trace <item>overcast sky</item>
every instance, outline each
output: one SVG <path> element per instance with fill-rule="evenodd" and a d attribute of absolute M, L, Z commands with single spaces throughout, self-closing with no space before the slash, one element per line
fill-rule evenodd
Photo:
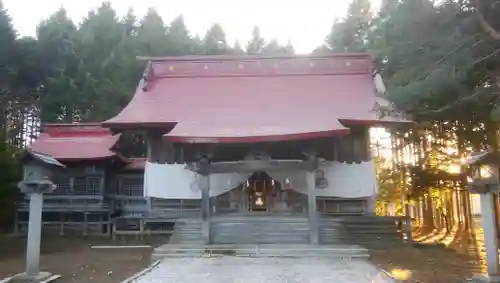
<path fill-rule="evenodd" d="M 274 38 L 283 43 L 290 41 L 298 53 L 308 53 L 323 42 L 330 29 L 335 17 L 344 15 L 350 0 L 255 0 L 251 1 L 219 0 L 111 0 L 112 5 L 117 11 L 119 15 L 123 15 L 132 7 L 138 16 L 142 16 L 150 6 L 156 8 L 160 14 L 167 23 L 178 15 L 182 14 L 190 31 L 202 35 L 212 23 L 217 22 L 222 25 L 231 44 L 237 39 L 244 45 L 251 36 L 252 27 L 256 25 L 260 27 L 262 36 L 269 39 Z M 12 18 L 14 26 L 20 35 L 35 35 L 36 27 L 39 22 L 62 7 L 66 9 L 69 15 L 75 22 L 79 22 L 90 10 L 99 6 L 102 0 L 3 0 L 4 4 Z M 374 0 L 375 5 L 381 0 Z"/>

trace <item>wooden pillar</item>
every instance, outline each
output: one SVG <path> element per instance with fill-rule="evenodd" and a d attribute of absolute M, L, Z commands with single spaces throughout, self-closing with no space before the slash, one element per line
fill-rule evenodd
<path fill-rule="evenodd" d="M 495 209 L 494 201 L 494 197 L 493 193 L 485 193 L 480 195 L 482 223 L 484 234 L 484 238 L 486 250 L 487 271 L 489 276 L 495 276 L 499 274 L 498 239 L 496 223 L 497 223 Z"/>
<path fill-rule="evenodd" d="M 309 229 L 309 240 L 310 244 L 318 244 L 319 238 L 319 233 L 317 212 L 316 203 L 316 192 L 315 175 L 315 171 L 307 171 L 306 174 L 307 185 L 308 199 L 308 207 Z"/>
<path fill-rule="evenodd" d="M 200 166 L 199 179 L 198 177 L 199 187 L 201 190 L 201 207 L 202 229 L 202 234 L 203 240 L 205 244 L 211 244 L 210 221 L 210 212 L 211 208 L 210 203 L 210 177 L 209 168 L 210 164 L 209 164 L 208 160 L 203 160 L 199 162 Z"/>
<path fill-rule="evenodd" d="M 375 195 L 372 196 L 367 198 L 366 197 L 366 202 L 364 214 L 367 215 L 376 215 L 376 207 L 377 199 L 376 201 L 377 196 Z"/>
<path fill-rule="evenodd" d="M 167 149 L 163 142 L 161 133 L 157 131 L 146 131 L 147 149 L 147 161 L 152 163 L 156 163 L 165 164 L 166 160 L 166 153 Z M 152 201 L 151 197 L 146 197 L 147 206 L 149 211 L 153 210 L 152 209 Z"/>

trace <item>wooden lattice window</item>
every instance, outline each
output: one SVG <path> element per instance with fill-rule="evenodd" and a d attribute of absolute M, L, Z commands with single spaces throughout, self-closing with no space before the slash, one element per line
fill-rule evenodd
<path fill-rule="evenodd" d="M 143 196 L 143 177 L 141 176 L 124 176 L 119 179 L 118 193 L 119 195 L 132 196 Z"/>
<path fill-rule="evenodd" d="M 102 180 L 100 176 L 81 176 L 79 177 L 75 177 L 73 181 L 73 189 L 72 193 L 75 195 L 100 195 L 101 193 L 101 184 Z"/>
<path fill-rule="evenodd" d="M 56 186 L 56 190 L 52 193 L 60 195 L 70 194 L 71 192 L 71 179 L 69 176 L 59 175 L 61 176 L 57 176 L 54 178 L 54 182 Z"/>

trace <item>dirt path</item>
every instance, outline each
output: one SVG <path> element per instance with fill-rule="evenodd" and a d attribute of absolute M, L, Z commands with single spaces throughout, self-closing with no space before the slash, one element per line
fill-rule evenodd
<path fill-rule="evenodd" d="M 59 283 L 66 283 L 70 282 L 85 283 L 89 282 L 110 283 L 118 283 L 138 272 L 149 265 L 151 250 L 147 249 L 112 250 L 99 250 L 91 249 L 90 246 L 95 245 L 116 245 L 125 244 L 123 241 L 112 241 L 106 238 L 84 238 L 78 237 L 64 238 L 56 236 L 50 237 L 45 236 L 42 241 L 41 269 L 64 276 L 56 281 Z M 24 262 L 25 238 L 20 238 L 0 237 L 0 279 L 16 274 L 24 270 Z M 154 238 L 149 240 L 141 241 L 130 241 L 126 244 L 149 244 L 166 243 L 165 239 Z"/>

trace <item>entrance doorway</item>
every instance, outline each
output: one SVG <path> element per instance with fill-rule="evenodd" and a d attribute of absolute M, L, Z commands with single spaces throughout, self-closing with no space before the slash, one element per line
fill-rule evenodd
<path fill-rule="evenodd" d="M 273 192 L 275 188 L 275 182 L 269 175 L 264 172 L 255 172 L 248 180 L 246 186 L 247 186 L 246 190 L 248 199 L 248 211 L 269 211 L 272 205 L 273 201 Z"/>

